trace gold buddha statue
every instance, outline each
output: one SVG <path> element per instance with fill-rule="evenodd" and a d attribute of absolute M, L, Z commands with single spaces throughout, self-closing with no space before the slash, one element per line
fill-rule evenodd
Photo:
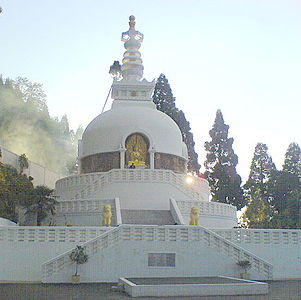
<path fill-rule="evenodd" d="M 144 168 L 146 167 L 147 155 L 147 144 L 144 138 L 139 134 L 132 134 L 128 139 L 126 143 L 126 148 L 128 152 L 128 163 L 127 161 L 128 166 L 134 165 L 135 167 L 140 168 Z"/>

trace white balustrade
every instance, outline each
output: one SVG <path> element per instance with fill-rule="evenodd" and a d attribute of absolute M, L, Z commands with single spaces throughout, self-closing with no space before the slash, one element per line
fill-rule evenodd
<path fill-rule="evenodd" d="M 11 227 L 0 227 L 0 242 L 75 242 L 82 243 L 92 239 L 96 237 L 109 230 L 107 227 L 75 227 L 47 226 L 13 226 Z"/>
<path fill-rule="evenodd" d="M 182 226 L 174 225 L 170 226 L 130 225 L 121 225 L 113 229 L 111 229 L 97 237 L 83 244 L 82 246 L 86 247 L 87 254 L 92 255 L 104 248 L 110 247 L 122 240 L 129 241 L 141 241 L 156 242 L 160 241 L 173 242 L 184 242 L 199 241 L 206 244 L 209 247 L 217 249 L 225 255 L 231 257 L 236 261 L 243 260 L 249 260 L 251 263 L 251 268 L 260 273 L 264 274 L 266 279 L 272 279 L 272 265 L 262 259 L 238 246 L 215 233 L 214 232 L 199 226 Z M 45 280 L 48 277 L 71 264 L 69 257 L 72 250 L 70 250 L 43 264 L 43 276 Z"/>
<path fill-rule="evenodd" d="M 189 215 L 191 210 L 191 207 L 196 206 L 200 209 L 199 210 L 200 215 L 225 216 L 233 218 L 236 218 L 236 207 L 233 206 L 228 204 L 220 203 L 216 202 L 196 201 L 180 201 L 176 200 L 176 202 L 180 211 L 181 211 L 182 215 Z"/>
<path fill-rule="evenodd" d="M 76 188 L 81 190 L 74 193 L 76 195 L 71 199 L 84 199 L 91 198 L 97 191 L 101 189 L 107 184 L 118 182 L 151 182 L 168 183 L 179 189 L 193 199 L 200 200 L 207 191 L 209 191 L 208 186 L 208 182 L 204 179 L 196 177 L 194 179 L 194 184 L 188 185 L 185 180 L 187 175 L 181 174 L 177 174 L 172 171 L 168 170 L 132 169 L 113 169 L 108 172 L 84 174 L 65 178 L 58 181 L 56 187 L 58 193 L 67 189 Z"/>
<path fill-rule="evenodd" d="M 259 244 L 301 244 L 301 230 L 273 229 L 246 229 L 236 228 L 234 229 L 218 229 L 212 230 L 216 233 L 226 239 L 234 243 Z"/>
<path fill-rule="evenodd" d="M 100 200 L 94 199 L 91 199 L 82 201 L 81 200 L 63 201 L 59 202 L 56 207 L 56 213 L 59 214 L 69 213 L 88 212 L 102 212 L 103 210 L 103 206 L 106 205 L 111 205 L 113 213 L 115 210 L 115 199 L 110 199 Z"/>
<path fill-rule="evenodd" d="M 119 227 L 115 227 L 117 228 L 110 229 L 96 237 L 87 242 L 83 243 L 82 246 L 86 248 L 86 252 L 89 256 L 94 254 L 104 248 L 110 247 L 118 242 L 119 238 Z M 42 269 L 43 274 L 42 275 L 44 279 L 52 275 L 53 274 L 58 272 L 67 266 L 72 264 L 72 262 L 69 257 L 69 256 L 73 249 L 68 251 L 43 264 Z"/>

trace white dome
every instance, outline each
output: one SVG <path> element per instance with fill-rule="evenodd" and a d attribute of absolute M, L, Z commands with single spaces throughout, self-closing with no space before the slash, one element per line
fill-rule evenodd
<path fill-rule="evenodd" d="M 125 148 L 125 141 L 128 136 L 133 133 L 141 133 L 149 139 L 150 149 L 154 149 L 156 152 L 172 154 L 187 159 L 187 148 L 185 144 L 182 140 L 182 135 L 178 126 L 171 118 L 154 107 L 154 103 L 145 103 L 130 101 L 117 101 L 115 100 L 113 104 L 112 109 L 98 116 L 88 125 L 83 134 L 81 146 L 81 153 L 80 157 L 85 157 L 94 154 L 108 152 L 118 151 L 121 145 Z"/>

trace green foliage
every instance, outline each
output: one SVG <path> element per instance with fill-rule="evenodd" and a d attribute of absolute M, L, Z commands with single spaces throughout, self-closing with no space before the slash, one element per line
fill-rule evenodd
<path fill-rule="evenodd" d="M 75 275 L 79 274 L 78 273 L 78 266 L 79 264 L 83 264 L 87 262 L 88 260 L 88 256 L 85 251 L 85 247 L 80 246 L 76 246 L 76 248 L 70 253 L 69 257 L 71 260 L 71 261 L 76 263 L 76 268 Z"/>
<path fill-rule="evenodd" d="M 237 174 L 236 169 L 238 158 L 235 154 L 232 147 L 233 143 L 233 138 L 228 138 L 228 134 L 229 126 L 225 124 L 221 111 L 218 109 L 213 127 L 209 133 L 212 141 L 204 143 L 207 154 L 205 164 L 206 171 L 205 176 L 209 182 L 212 196 L 214 201 L 235 205 L 240 210 L 245 204 L 245 200 L 243 196 L 243 192 L 241 186 L 241 177 Z"/>
<path fill-rule="evenodd" d="M 28 169 L 29 165 L 28 160 L 25 154 L 21 154 L 18 159 L 18 161 L 20 169 L 20 173 L 24 173 L 23 172 L 24 169 Z"/>
<path fill-rule="evenodd" d="M 48 216 L 48 214 L 54 215 L 55 213 L 55 206 L 58 202 L 55 199 L 52 194 L 53 190 L 45 186 L 36 186 L 32 192 L 31 194 L 30 201 L 30 205 L 27 206 L 27 212 L 25 213 L 32 213 L 36 214 L 37 218 L 37 225 L 39 226 L 41 225 L 43 220 Z"/>
<path fill-rule="evenodd" d="M 260 189 L 256 190 L 254 193 L 247 195 L 249 196 L 248 201 L 248 205 L 245 211 L 242 216 L 243 223 L 249 228 L 268 228 L 270 227 L 270 223 L 272 216 L 272 208 L 270 205 L 268 196 L 262 193 Z"/>
<path fill-rule="evenodd" d="M 283 171 L 293 174 L 301 178 L 301 150 L 298 144 L 296 143 L 291 143 L 288 148 L 285 154 L 285 158 L 283 167 Z"/>
<path fill-rule="evenodd" d="M 189 122 L 187 120 L 183 111 L 178 109 L 175 104 L 175 97 L 173 97 L 172 91 L 169 84 L 167 79 L 164 74 L 161 74 L 157 80 L 153 96 L 153 101 L 156 105 L 157 109 L 163 112 L 172 118 L 176 122 L 180 129 L 182 134 L 183 140 L 187 146 L 188 154 L 188 171 L 199 172 L 200 166 L 198 163 L 198 156 L 194 148 L 195 145 Z"/>
<path fill-rule="evenodd" d="M 244 188 L 247 194 L 252 195 L 259 189 L 262 193 L 266 193 L 266 184 L 271 174 L 276 168 L 271 158 L 268 153 L 268 149 L 267 145 L 262 143 L 258 143 L 255 148 L 255 149 L 251 165 L 250 172 L 249 176 Z"/>
<path fill-rule="evenodd" d="M 80 127 L 75 134 L 69 127 L 67 116 L 65 114 L 60 121 L 56 118 L 51 118 L 49 115 L 46 100 L 46 96 L 41 84 L 31 82 L 25 78 L 18 78 L 15 80 L 6 79 L 3 83 L 2 77 L 0 77 L 0 138 L 2 145 L 16 153 L 26 153 L 29 159 L 57 172 L 68 172 L 65 167 L 66 163 L 75 158 L 77 149 L 77 139 L 80 138 L 83 130 Z"/>
<path fill-rule="evenodd" d="M 26 175 L 18 173 L 16 169 L 8 165 L 0 163 L 0 216 L 16 222 L 19 220 L 17 214 L 16 209 L 17 205 L 26 206 L 30 205 L 31 201 L 31 196 L 34 190 L 33 185 L 30 179 Z"/>
<path fill-rule="evenodd" d="M 28 178 L 25 174 L 18 173 L 17 169 L 16 169 L 11 166 L 0 163 L 0 216 L 16 222 L 18 221 L 17 207 L 19 206 L 27 209 L 27 213 L 31 212 L 37 215 L 37 225 L 41 225 L 41 222 L 46 218 L 49 213 L 54 214 L 55 212 L 55 206 L 57 202 L 52 195 L 53 190 L 43 186 L 34 187 L 32 183 L 32 179 Z"/>
<path fill-rule="evenodd" d="M 248 180 L 244 187 L 246 195 L 248 199 L 248 206 L 243 216 L 243 220 L 248 227 L 253 228 L 301 228 L 301 198 L 300 165 L 301 160 L 300 155 L 300 147 L 295 143 L 291 143 L 285 155 L 283 170 L 276 170 L 271 157 L 267 154 L 268 147 L 264 144 L 258 143 L 255 149 L 254 156 L 252 161 L 250 175 Z"/>
<path fill-rule="evenodd" d="M 246 225 L 251 228 L 270 228 L 270 222 L 273 213 L 267 189 L 268 189 L 267 184 L 272 172 L 276 170 L 275 166 L 271 158 L 268 153 L 268 148 L 266 144 L 261 143 L 257 143 L 255 148 L 253 157 L 250 169 L 250 173 L 247 181 L 243 188 L 244 188 L 245 197 L 247 200 L 247 208 L 242 217 L 243 220 Z"/>

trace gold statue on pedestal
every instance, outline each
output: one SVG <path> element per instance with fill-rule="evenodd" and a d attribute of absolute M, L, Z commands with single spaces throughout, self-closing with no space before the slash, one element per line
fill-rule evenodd
<path fill-rule="evenodd" d="M 103 225 L 111 226 L 111 222 L 112 214 L 111 205 L 104 205 L 103 210 L 103 215 L 102 213 L 103 217 Z"/>
<path fill-rule="evenodd" d="M 134 166 L 140 168 L 144 168 L 146 167 L 147 155 L 147 144 L 144 138 L 139 134 L 132 134 L 128 139 L 126 143 L 126 148 L 128 152 L 128 160 L 127 164 L 130 168 L 130 166 Z"/>
<path fill-rule="evenodd" d="M 189 225 L 199 225 L 199 208 L 195 206 L 193 206 L 192 208 L 191 206 L 190 219 Z"/>

